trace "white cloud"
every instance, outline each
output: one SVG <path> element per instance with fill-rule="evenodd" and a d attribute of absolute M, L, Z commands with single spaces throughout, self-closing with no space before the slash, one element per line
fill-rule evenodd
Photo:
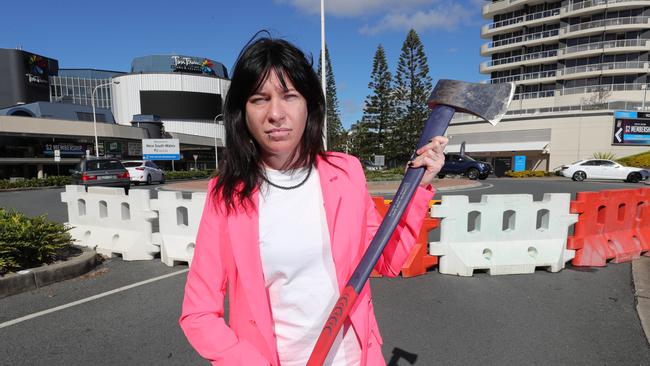
<path fill-rule="evenodd" d="M 456 30 L 462 24 L 470 23 L 475 12 L 466 8 L 456 3 L 457 4 L 448 4 L 426 11 L 417 11 L 413 13 L 399 12 L 395 12 L 387 14 L 376 24 L 363 26 L 359 31 L 364 34 L 376 34 L 387 31 L 400 30 L 408 30 L 413 28 L 421 32 L 430 29 Z"/>
<path fill-rule="evenodd" d="M 325 6 L 326 14 L 341 17 L 351 17 L 375 14 L 379 12 L 405 11 L 427 5 L 431 5 L 438 2 L 438 0 L 401 0 L 397 1 L 393 0 L 325 0 Z M 320 12 L 320 0 L 274 0 L 279 4 L 288 4 L 308 14 L 315 14 Z"/>

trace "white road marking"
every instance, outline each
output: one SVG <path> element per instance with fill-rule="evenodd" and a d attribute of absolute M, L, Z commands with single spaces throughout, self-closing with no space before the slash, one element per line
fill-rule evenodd
<path fill-rule="evenodd" d="M 42 316 L 58 311 L 92 301 L 117 293 L 157 281 L 188 272 L 190 269 L 186 269 L 135 283 L 102 293 L 83 299 L 59 306 L 38 312 L 2 323 L 0 323 L 0 329 Z"/>

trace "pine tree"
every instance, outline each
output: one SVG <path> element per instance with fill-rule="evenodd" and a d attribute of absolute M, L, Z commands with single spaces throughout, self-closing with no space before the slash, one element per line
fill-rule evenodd
<path fill-rule="evenodd" d="M 387 136 L 393 130 L 394 110 L 392 83 L 392 76 L 388 68 L 385 53 L 383 47 L 379 45 L 375 54 L 373 62 L 373 66 L 368 87 L 372 93 L 366 97 L 362 120 L 361 123 L 370 136 L 368 148 L 372 151 L 372 154 L 385 155 L 389 153 Z M 386 158 L 390 160 L 390 155 Z"/>
<path fill-rule="evenodd" d="M 372 146 L 373 142 L 375 139 L 374 133 L 370 132 L 366 125 L 359 121 L 351 126 L 347 142 L 349 148 L 348 153 L 357 157 L 362 161 L 370 161 L 375 152 Z"/>
<path fill-rule="evenodd" d="M 408 160 L 414 149 L 429 114 L 427 100 L 432 90 L 432 80 L 429 74 L 429 68 L 423 46 L 417 33 L 411 28 L 403 44 L 396 74 L 395 99 L 398 122 L 393 135 L 398 142 L 396 156 L 399 160 L 404 161 Z"/>
<path fill-rule="evenodd" d="M 327 136 L 327 149 L 331 151 L 345 151 L 345 132 L 341 122 L 339 105 L 337 96 L 336 85 L 330 59 L 328 48 L 325 45 L 325 60 L 326 82 Z M 321 57 L 319 56 L 317 74 L 321 76 Z"/>

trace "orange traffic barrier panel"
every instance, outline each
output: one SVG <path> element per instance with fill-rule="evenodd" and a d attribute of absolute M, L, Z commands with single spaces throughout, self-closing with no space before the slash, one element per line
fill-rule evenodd
<path fill-rule="evenodd" d="M 637 205 L 637 226 L 636 233 L 641 245 L 641 251 L 646 256 L 650 256 L 650 189 L 639 189 L 639 193 L 640 199 Z"/>
<path fill-rule="evenodd" d="M 639 257 L 642 251 L 641 242 L 638 237 L 639 207 L 650 203 L 647 199 L 648 195 L 642 190 L 631 190 L 609 190 L 598 192 L 579 192 L 575 201 L 571 201 L 571 213 L 579 213 L 579 218 L 574 229 L 574 235 L 569 237 L 567 243 L 567 248 L 577 250 L 572 264 L 578 266 L 605 266 L 609 260 L 615 263 L 626 262 Z"/>
<path fill-rule="evenodd" d="M 415 244 L 401 269 L 402 277 L 412 277 L 424 274 L 431 267 L 438 264 L 438 257 L 429 255 L 428 252 L 428 235 L 430 231 L 438 226 L 440 220 L 436 218 L 430 218 L 427 212 L 427 217 L 425 218 L 421 229 Z M 384 217 L 388 210 L 389 205 L 392 201 L 386 200 L 382 197 L 374 196 L 372 199 L 379 214 Z M 439 204 L 441 200 L 430 200 L 429 205 L 430 209 L 434 204 Z M 370 277 L 381 277 L 381 274 L 373 270 Z"/>
<path fill-rule="evenodd" d="M 381 196 L 373 196 L 372 199 L 375 205 L 375 207 L 377 211 L 382 218 L 386 215 L 390 201 L 386 200 Z M 380 273 L 373 269 L 370 276 L 371 277 L 375 278 L 382 277 Z"/>
<path fill-rule="evenodd" d="M 428 237 L 431 230 L 439 226 L 440 219 L 427 217 L 424 221 L 415 245 L 411 251 L 401 270 L 402 276 L 405 277 L 412 277 L 425 274 L 429 268 L 438 264 L 438 257 L 429 255 L 429 242 Z"/>

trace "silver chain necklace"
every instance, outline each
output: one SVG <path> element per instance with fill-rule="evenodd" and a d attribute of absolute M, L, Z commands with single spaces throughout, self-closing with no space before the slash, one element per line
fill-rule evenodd
<path fill-rule="evenodd" d="M 264 181 L 270 185 L 279 189 L 288 190 L 296 189 L 305 184 L 308 179 L 310 175 L 312 170 L 311 164 L 306 175 L 304 179 L 299 183 L 295 185 L 291 186 L 283 186 L 276 184 L 272 182 L 265 176 L 263 178 Z"/>

